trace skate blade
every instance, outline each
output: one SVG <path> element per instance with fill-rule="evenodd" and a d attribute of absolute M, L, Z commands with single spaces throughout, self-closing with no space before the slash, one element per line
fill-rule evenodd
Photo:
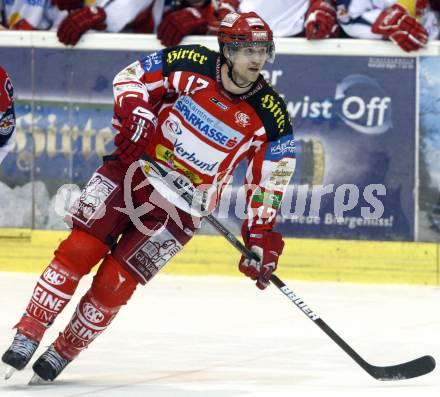
<path fill-rule="evenodd" d="M 6 371 L 5 369 L 4 379 L 7 380 L 11 377 L 16 370 L 17 369 L 11 366 L 6 364 Z"/>
<path fill-rule="evenodd" d="M 41 378 L 41 377 L 34 373 L 34 374 L 30 380 L 28 384 L 28 385 L 32 386 L 33 385 L 46 385 L 52 383 L 49 381 L 47 381 Z"/>

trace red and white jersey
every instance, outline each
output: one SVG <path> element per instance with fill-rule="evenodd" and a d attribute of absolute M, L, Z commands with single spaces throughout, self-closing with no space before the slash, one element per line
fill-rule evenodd
<path fill-rule="evenodd" d="M 6 155 L 11 149 L 15 140 L 14 136 L 15 134 L 15 115 L 13 101 L 14 101 L 13 88 L 11 80 L 5 70 L 0 65 L 0 164 Z"/>
<path fill-rule="evenodd" d="M 260 77 L 248 93 L 241 96 L 233 96 L 222 88 L 220 76 L 220 55 L 203 46 L 176 46 L 146 56 L 123 69 L 114 79 L 114 100 L 120 104 L 125 96 L 136 96 L 150 102 L 156 109 L 159 123 L 154 137 L 146 152 L 160 163 L 186 177 L 201 190 L 215 192 L 215 202 L 222 190 L 230 181 L 232 173 L 240 161 L 247 159 L 249 163 L 245 182 L 249 189 L 247 196 L 249 227 L 259 226 L 263 231 L 272 229 L 283 194 L 295 167 L 295 146 L 291 122 L 285 104 L 278 94 Z M 183 201 L 151 173 L 151 182 L 161 194 L 177 206 L 188 211 Z M 121 124 L 114 118 L 113 124 L 117 129 Z"/>
<path fill-rule="evenodd" d="M 254 11 L 266 21 L 273 31 L 273 35 L 276 37 L 284 37 L 295 36 L 301 33 L 304 29 L 304 19 L 309 6 L 309 0 L 297 0 L 293 1 L 279 0 L 241 0 L 239 10 L 242 12 L 247 12 Z"/>

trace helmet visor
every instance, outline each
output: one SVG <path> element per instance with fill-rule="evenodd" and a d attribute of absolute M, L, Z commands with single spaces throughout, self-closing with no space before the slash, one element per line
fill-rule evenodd
<path fill-rule="evenodd" d="M 254 60 L 261 64 L 266 62 L 273 63 L 275 58 L 275 47 L 273 41 L 269 42 L 239 42 L 225 43 L 225 47 L 227 48 L 231 58 L 237 58 L 239 54 L 243 57 L 243 56 L 250 61 Z"/>

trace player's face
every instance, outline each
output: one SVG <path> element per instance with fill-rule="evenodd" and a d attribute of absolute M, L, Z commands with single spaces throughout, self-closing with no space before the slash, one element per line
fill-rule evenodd
<path fill-rule="evenodd" d="M 241 84 L 253 83 L 257 80 L 262 69 L 268 57 L 267 47 L 263 46 L 248 46 L 237 49 L 234 54 L 232 59 L 234 76 L 237 82 Z"/>

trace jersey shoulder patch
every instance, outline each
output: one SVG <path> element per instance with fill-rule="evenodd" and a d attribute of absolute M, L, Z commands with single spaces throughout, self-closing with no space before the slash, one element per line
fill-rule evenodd
<path fill-rule="evenodd" d="M 209 50 L 208 48 L 198 45 L 183 45 L 166 49 L 162 51 L 163 75 L 168 76 L 171 72 L 178 71 L 184 71 L 193 72 L 215 78 L 216 61 L 219 55 L 217 52 Z"/>
<path fill-rule="evenodd" d="M 273 141 L 284 135 L 293 135 L 293 130 L 291 120 L 284 101 L 280 96 L 269 84 L 265 83 L 263 88 L 245 100 L 253 107 L 253 108 L 261 120 L 268 135 L 269 141 Z"/>
<path fill-rule="evenodd" d="M 140 59 L 139 61 L 141 65 L 144 72 L 145 73 L 150 73 L 161 69 L 162 67 L 162 51 L 158 51 L 151 54 L 145 56 Z"/>

